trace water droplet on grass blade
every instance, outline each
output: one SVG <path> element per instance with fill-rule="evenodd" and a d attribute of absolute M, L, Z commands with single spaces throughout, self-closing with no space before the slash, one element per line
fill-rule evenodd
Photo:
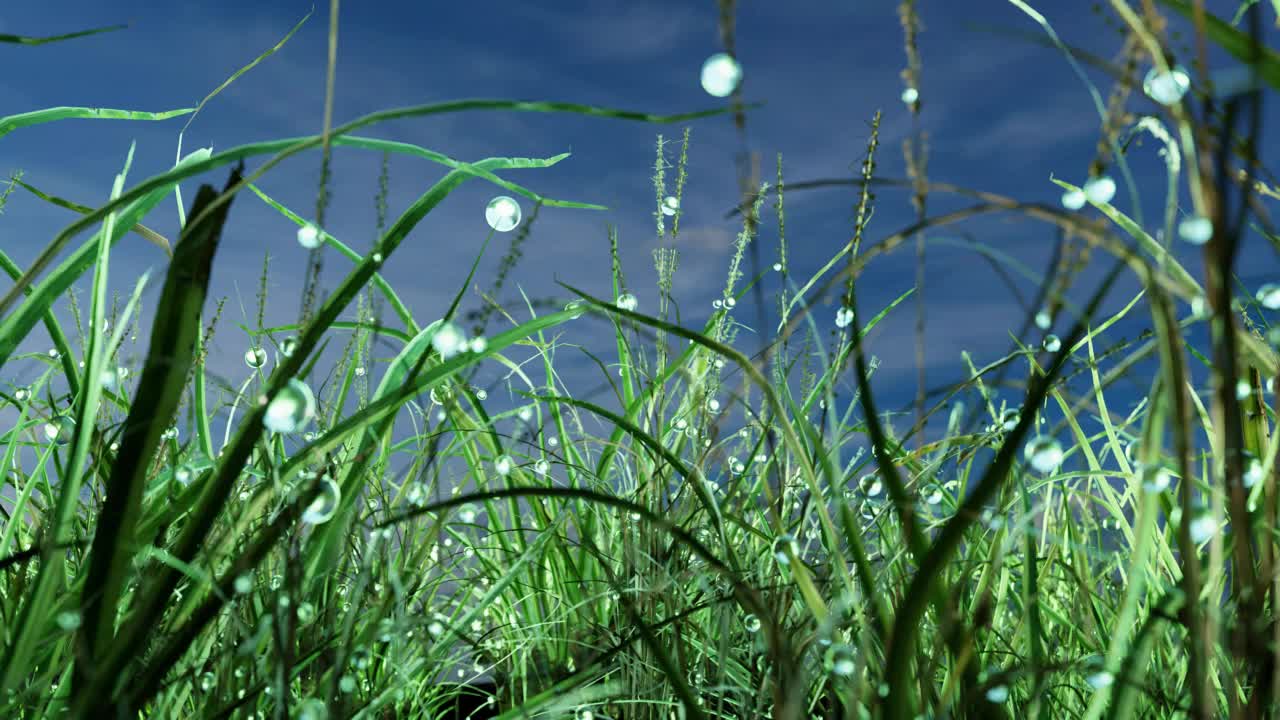
<path fill-rule="evenodd" d="M 267 430 L 276 433 L 292 433 L 301 431 L 312 419 L 316 411 L 316 402 L 310 387 L 298 379 L 290 379 L 268 404 L 262 421 Z"/>
<path fill-rule="evenodd" d="M 835 321 L 836 327 L 843 329 L 852 323 L 853 319 L 853 309 L 846 307 L 842 307 L 837 312 Z"/>
<path fill-rule="evenodd" d="M 1061 446 L 1055 438 L 1041 435 L 1034 438 L 1025 446 L 1024 456 L 1034 469 L 1042 473 L 1051 473 L 1061 464 L 1064 454 Z"/>
<path fill-rule="evenodd" d="M 254 347 L 247 350 L 244 355 L 244 361 L 248 367 L 255 369 L 260 368 L 265 364 L 267 357 L 266 351 L 260 347 Z"/>
<path fill-rule="evenodd" d="M 917 89 L 913 87 L 907 87 L 902 92 L 900 98 L 902 102 L 909 105 L 915 103 L 919 98 L 919 93 Z"/>
<path fill-rule="evenodd" d="M 297 240 L 300 246 L 306 249 L 314 249 L 319 247 L 322 243 L 322 238 L 317 227 L 313 224 L 308 222 L 301 227 L 297 233 Z"/>
<path fill-rule="evenodd" d="M 1178 103 L 1188 90 L 1190 86 L 1190 77 L 1183 66 L 1178 65 L 1165 72 L 1156 67 L 1151 68 L 1144 78 L 1143 85 L 1144 92 L 1151 98 L 1162 105 L 1169 106 Z"/>
<path fill-rule="evenodd" d="M 514 464 L 514 460 L 508 455 L 504 454 L 497 457 L 494 462 L 494 470 L 500 475 L 505 476 L 509 474 Z"/>
<path fill-rule="evenodd" d="M 1102 175 L 1088 180 L 1083 188 L 1083 192 L 1088 200 L 1095 203 L 1109 203 L 1114 196 L 1116 191 L 1116 185 L 1113 179 L 1106 175 Z"/>
<path fill-rule="evenodd" d="M 727 97 L 735 91 L 740 83 L 743 74 L 741 66 L 733 57 L 725 53 L 718 53 L 709 57 L 704 63 L 701 70 L 701 85 L 706 92 L 714 97 Z"/>
<path fill-rule="evenodd" d="M 985 696 L 988 701 L 995 704 L 1003 704 L 1008 700 L 1009 694 L 1008 687 L 1004 685 L 996 685 L 991 687 L 986 691 Z"/>
<path fill-rule="evenodd" d="M 1053 334 L 1049 334 L 1044 339 L 1042 344 L 1044 349 L 1049 352 L 1056 353 L 1061 349 L 1061 342 L 1059 337 Z"/>
<path fill-rule="evenodd" d="M 675 215 L 680 206 L 680 202 L 679 199 L 673 196 L 667 196 L 664 200 L 662 206 L 662 211 L 664 215 L 671 216 Z"/>
<path fill-rule="evenodd" d="M 339 486 L 333 479 L 326 475 L 320 479 L 319 493 L 303 513 L 301 519 L 303 523 L 315 525 L 322 524 L 330 520 L 336 511 L 341 495 Z"/>
<path fill-rule="evenodd" d="M 47 439 L 58 445 L 64 445 L 70 440 L 75 429 L 75 421 L 70 415 L 63 415 L 53 419 L 44 425 L 44 432 Z"/>
<path fill-rule="evenodd" d="M 1199 513 L 1192 519 L 1189 529 L 1192 542 L 1198 545 L 1207 541 L 1217 532 L 1218 528 L 1217 522 L 1212 513 L 1206 510 Z"/>
<path fill-rule="evenodd" d="M 451 322 L 445 322 L 437 329 L 431 340 L 432 346 L 440 355 L 442 359 L 448 359 L 466 350 L 469 343 L 461 329 L 455 324 Z"/>
<path fill-rule="evenodd" d="M 291 357 L 296 351 L 298 344 L 298 338 L 290 336 L 286 338 L 281 342 L 280 347 L 281 354 L 287 357 Z"/>
<path fill-rule="evenodd" d="M 1280 310 L 1280 284 L 1272 283 L 1266 283 L 1259 288 L 1256 294 L 1257 301 L 1269 310 Z"/>
<path fill-rule="evenodd" d="M 638 306 L 638 300 L 634 294 L 630 293 L 624 293 L 618 297 L 615 304 L 618 308 L 634 312 Z"/>
<path fill-rule="evenodd" d="M 856 668 L 855 655 L 853 650 L 848 644 L 840 643 L 831 645 L 824 654 L 824 667 L 828 673 L 840 677 L 849 677 L 853 675 Z"/>
<path fill-rule="evenodd" d="M 761 621 L 755 614 L 748 614 L 743 617 L 744 627 L 748 633 L 755 633 L 759 631 L 762 625 Z"/>
<path fill-rule="evenodd" d="M 492 199 L 486 207 L 485 214 L 486 221 L 493 230 L 500 232 L 506 232 L 515 228 L 521 220 L 521 209 L 516 200 L 508 196 L 499 196 Z"/>
<path fill-rule="evenodd" d="M 1061 196 L 1061 203 L 1067 210 L 1079 210 L 1086 204 L 1086 197 L 1084 192 L 1080 190 L 1068 190 Z"/>
<path fill-rule="evenodd" d="M 73 610 L 67 610 L 59 613 L 56 617 L 56 622 L 60 629 L 67 632 L 71 632 L 79 628 L 82 623 L 82 618 L 80 612 Z"/>
<path fill-rule="evenodd" d="M 1198 215 L 1193 215 L 1181 220 L 1178 227 L 1178 234 L 1181 239 L 1193 245 L 1204 245 L 1211 239 L 1213 232 L 1213 226 L 1212 221 L 1205 217 Z"/>

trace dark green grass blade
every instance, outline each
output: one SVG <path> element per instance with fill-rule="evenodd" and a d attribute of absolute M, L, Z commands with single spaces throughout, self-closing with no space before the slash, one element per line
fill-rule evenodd
<path fill-rule="evenodd" d="M 22 36 L 11 34 L 0 34 L 0 42 L 33 46 L 73 39 L 129 28 L 129 24 L 122 24 L 97 28 L 54 36 L 40 37 Z"/>
<path fill-rule="evenodd" d="M 150 348 L 121 440 L 121 446 L 106 489 L 106 497 L 89 555 L 89 569 L 81 600 L 84 622 L 76 677 L 82 679 L 97 669 L 94 661 L 105 654 L 113 638 L 117 607 L 128 571 L 147 470 L 161 442 L 161 435 L 179 404 L 201 330 L 200 313 L 206 299 L 212 263 L 230 206 L 226 203 L 206 221 L 188 226 L 183 232 L 167 274 L 152 331 Z M 193 213 L 208 206 L 219 193 L 210 186 L 202 184 L 192 205 Z M 241 166 L 232 171 L 227 188 L 240 181 Z"/>

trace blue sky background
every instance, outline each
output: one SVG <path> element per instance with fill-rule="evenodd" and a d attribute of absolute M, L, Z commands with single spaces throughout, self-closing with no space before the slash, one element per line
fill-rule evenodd
<path fill-rule="evenodd" d="M 699 87 L 699 70 L 706 57 L 721 50 L 715 0 L 616 0 L 472 3 L 383 1 L 343 3 L 340 22 L 334 125 L 380 109 L 471 97 L 564 101 L 666 114 L 724 106 Z M 929 179 L 1056 206 L 1062 193 L 1049 175 L 1081 183 L 1095 154 L 1099 121 L 1088 92 L 1057 49 L 967 27 L 987 24 L 1043 36 L 1031 18 L 1005 0 L 921 0 L 921 128 L 929 132 Z M 657 313 L 653 174 L 658 133 L 677 151 L 683 127 L 558 114 L 471 112 L 384 123 L 360 134 L 414 143 L 465 161 L 491 156 L 546 157 L 571 150 L 573 156 L 551 169 L 503 172 L 504 176 L 549 197 L 607 205 L 608 212 L 543 207 L 501 300 L 512 312 L 523 306 L 519 296 L 568 298 L 557 279 L 602 297 L 610 294 L 607 223 L 617 226 L 624 272 L 643 312 Z M 786 182 L 856 176 L 875 111 L 883 110 L 877 175 L 905 178 L 901 142 L 914 131 L 899 72 L 906 62 L 895 2 L 743 2 L 737 10 L 736 53 L 745 71 L 744 99 L 768 102 L 747 117 L 747 145 L 761 154 L 763 179 L 773 182 L 776 154 L 782 153 Z M 36 47 L 0 45 L 0 116 L 64 104 L 157 111 L 194 106 L 229 75 L 280 40 L 312 6 L 295 0 L 196 2 L 51 0 L 7 6 L 0 32 L 42 36 L 131 21 L 129 30 Z M 132 140 L 138 144 L 128 187 L 171 167 L 184 117 L 162 122 L 67 121 L 25 128 L 0 139 L 3 173 L 25 170 L 24 180 L 43 191 L 94 207 L 104 203 Z M 328 7 L 325 2 L 282 50 L 242 77 L 204 108 L 187 131 L 182 152 L 316 133 L 321 129 Z M 295 227 L 249 192 L 237 197 L 215 266 L 212 296 L 230 296 L 210 359 L 210 370 L 238 386 L 247 373 L 240 358 L 247 345 L 235 322 L 252 322 L 264 249 L 273 257 L 267 325 L 296 320 L 307 254 L 295 241 Z M 674 293 L 687 327 L 702 327 L 722 289 L 740 220 L 723 218 L 738 200 L 734 157 L 741 145 L 729 114 L 693 122 Z M 1005 354 L 1025 315 L 989 263 L 974 251 L 941 242 L 929 247 L 927 285 L 927 369 L 930 387 L 963 379 L 962 349 L 980 366 Z M 383 272 L 423 325 L 444 313 L 487 233 L 483 207 L 502 190 L 473 179 L 418 224 Z M 850 187 L 787 193 L 785 211 L 791 276 L 802 283 L 851 237 L 857 194 Z M 327 231 L 360 251 L 372 242 L 380 154 L 335 147 Z M 890 314 L 867 342 L 881 364 L 873 382 L 881 411 L 907 409 L 914 392 L 914 299 Z M 1043 273 L 1057 237 L 1052 226 L 997 213 L 929 234 L 954 241 L 962 232 Z M 17 189 L 0 219 L 2 248 L 24 267 L 75 215 Z M 1121 39 L 1085 1 L 1034 2 L 1065 42 L 1113 60 Z M 872 264 L 857 287 L 860 310 L 868 318 L 914 284 L 914 241 Z M 313 214 L 321 155 L 311 151 L 282 163 L 258 182 L 265 192 L 303 216 Z M 392 157 L 388 222 L 445 172 L 422 160 Z M 1128 154 L 1152 232 L 1163 208 L 1164 170 L 1150 137 Z M 112 287 L 126 295 L 141 272 L 166 265 L 162 251 L 133 234 L 121 241 L 112 257 Z M 904 189 L 880 188 L 863 248 L 911 224 L 916 216 Z M 1250 232 L 1241 254 L 1241 279 L 1250 290 L 1277 277 L 1277 258 L 1265 240 Z M 587 391 L 605 380 L 585 355 L 561 351 L 557 366 L 571 390 Z M 583 318 L 563 337 L 616 361 L 608 324 Z M 1149 386 L 1150 375 L 1137 374 L 1107 397 L 1114 412 L 1126 413 Z M 1083 305 L 1111 261 L 1097 253 L 1069 297 Z M 474 284 L 487 291 L 511 236 L 496 235 Z M 777 218 L 768 209 L 758 239 L 765 268 L 777 257 Z M 1135 335 L 1151 323 L 1142 304 L 1098 345 Z M 172 198 L 143 222 L 169 238 L 179 235 Z M 1125 277 L 1102 308 L 1114 312 L 1137 293 L 1137 279 Z M 970 200 L 939 194 L 929 198 L 930 216 L 968 206 Z M 1204 273 L 1197 249 L 1180 245 L 1177 256 L 1201 283 Z M 331 252 L 322 280 L 331 288 L 350 265 Z M 228 173 L 221 170 L 182 186 L 188 208 L 200 181 L 222 187 Z M 1275 168 L 1280 142 L 1263 134 L 1262 162 Z M 30 383 L 38 369 L 14 366 L 5 379 Z M 1112 83 L 1103 71 L 1085 67 L 1105 98 Z M 755 307 L 739 302 L 738 321 L 755 326 Z M 816 315 L 823 330 L 834 327 L 835 304 Z M 1129 105 L 1140 114 L 1157 108 L 1138 92 Z M 1132 216 L 1128 190 L 1122 183 L 1114 203 Z M 760 340 L 743 331 L 738 348 L 754 352 Z M 1229 17 L 1236 3 L 1214 1 L 1208 9 Z M 1213 47 L 1215 70 L 1236 64 Z M 1035 282 L 1017 279 L 1023 297 L 1035 297 Z M 1269 7 L 1267 44 L 1280 45 Z M 478 309 L 481 299 L 469 290 L 462 309 Z M 765 284 L 771 313 L 778 276 Z M 945 413 L 931 421 L 931 437 L 945 425 Z M 161 285 L 157 274 L 146 297 L 154 302 Z M 30 350 L 47 349 L 48 342 L 33 334 Z M 132 359 L 145 353 L 145 325 Z M 496 409 L 506 393 L 490 391 Z M 1169 11 L 1174 30 L 1187 25 Z M 488 332 L 505 329 L 495 315 Z M 1181 205 L 1190 207 L 1184 178 Z M 1005 390 L 1015 404 L 1022 390 Z"/>

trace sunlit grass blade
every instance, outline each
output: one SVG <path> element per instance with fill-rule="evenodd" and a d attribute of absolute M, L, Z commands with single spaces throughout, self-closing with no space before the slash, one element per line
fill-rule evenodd
<path fill-rule="evenodd" d="M 33 46 L 62 41 L 95 35 L 129 28 L 130 24 L 119 24 L 52 36 L 39 37 L 23 36 L 12 34 L 0 34 L 0 42 Z"/>

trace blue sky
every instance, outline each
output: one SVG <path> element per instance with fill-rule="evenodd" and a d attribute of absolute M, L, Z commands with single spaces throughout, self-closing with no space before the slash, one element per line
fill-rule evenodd
<path fill-rule="evenodd" d="M 666 114 L 724 106 L 699 88 L 698 73 L 704 58 L 721 50 L 714 0 L 443 3 L 345 2 L 340 19 L 334 124 L 380 109 L 471 97 L 564 101 Z M 1049 175 L 1082 183 L 1095 152 L 1099 121 L 1089 95 L 1059 51 L 1032 42 L 978 31 L 968 25 L 998 26 L 1042 36 L 1039 25 L 1006 0 L 921 0 L 921 128 L 929 133 L 929 179 L 1056 206 L 1061 193 Z M 683 128 L 560 114 L 470 112 L 396 121 L 365 129 L 362 134 L 417 144 L 465 161 L 491 156 L 545 157 L 572 150 L 572 156 L 552 169 L 511 171 L 504 176 L 549 197 L 607 205 L 609 212 L 544 207 L 501 299 L 512 311 L 522 306 L 517 287 L 533 298 L 567 298 L 557 279 L 602 297 L 610 292 L 607 224 L 617 226 L 624 271 L 643 312 L 657 312 L 652 173 L 659 132 L 677 147 Z M 746 138 L 771 183 L 780 152 L 787 182 L 854 176 L 865 152 L 872 115 L 883 110 L 877 175 L 904 178 L 901 142 L 914 131 L 898 74 L 906 61 L 894 2 L 742 3 L 737 12 L 736 50 L 745 72 L 744 99 L 768 104 L 748 114 Z M 66 104 L 153 111 L 194 106 L 226 77 L 274 44 L 313 6 L 308 2 L 192 2 L 51 0 L 15 5 L 0 19 L 0 32 L 42 36 L 131 21 L 129 30 L 36 47 L 0 45 L 0 115 Z M 996 213 L 931 234 L 926 288 L 929 386 L 963 379 L 962 349 L 980 366 L 1005 354 L 1024 316 L 1007 287 L 981 255 L 953 244 L 962 233 L 1043 273 L 1056 239 L 1051 226 Z M 132 140 L 138 143 L 129 186 L 171 167 L 183 118 L 160 122 L 68 121 L 27 128 L 0 139 L 5 174 L 22 168 L 25 181 L 46 192 L 92 206 L 103 204 Z M 244 75 L 202 110 L 186 133 L 183 152 L 319 132 L 322 117 L 328 7 L 325 3 L 279 53 Z M 741 141 L 728 115 L 693 122 L 674 291 L 686 326 L 701 327 L 722 289 L 740 221 L 723 217 L 738 200 L 734 158 Z M 247 192 L 236 200 L 215 268 L 213 296 L 230 296 L 210 362 L 210 370 L 240 385 L 245 340 L 233 323 L 251 321 L 263 251 L 273 255 L 268 325 L 295 320 L 306 260 L 291 223 Z M 483 207 L 501 189 L 470 180 L 412 231 L 384 272 L 423 325 L 444 313 L 487 233 Z M 785 210 L 791 276 L 802 283 L 851 237 L 856 194 L 846 187 L 788 193 Z M 327 230 L 358 250 L 370 246 L 380 155 L 337 148 Z M 881 361 L 874 383 L 880 410 L 903 410 L 914 394 L 914 299 L 889 315 L 866 344 Z M 24 266 L 76 215 L 17 190 L 0 218 L 4 250 Z M 1120 37 L 1082 2 L 1035 3 L 1066 43 L 1114 59 Z M 857 287 L 860 310 L 868 318 L 914 284 L 914 242 L 872 264 Z M 313 213 L 321 157 L 315 151 L 285 161 L 259 182 L 264 191 L 305 217 Z M 1128 155 L 1151 231 L 1163 205 L 1164 169 L 1149 137 Z M 397 156 L 390 163 L 390 219 L 443 174 L 441 166 Z M 112 255 L 112 287 L 126 294 L 141 271 L 165 267 L 161 251 L 132 235 Z M 907 191 L 882 187 L 862 246 L 876 244 L 915 219 Z M 1271 247 L 1251 232 L 1241 254 L 1242 279 L 1250 289 L 1275 278 L 1279 264 Z M 564 337 L 616 361 L 607 324 L 583 319 Z M 570 389 L 595 388 L 604 380 L 587 358 L 571 351 L 559 355 Z M 475 284 L 487 291 L 510 236 L 495 235 Z M 757 240 L 765 268 L 777 258 L 777 218 L 768 210 Z M 1123 414 L 1150 383 L 1138 374 L 1107 398 Z M 1111 262 L 1099 256 L 1070 295 L 1082 305 Z M 144 223 L 176 239 L 177 215 L 171 198 Z M 1106 338 L 1133 337 L 1151 322 L 1142 304 Z M 1126 277 L 1103 306 L 1113 312 L 1133 298 L 1138 281 Z M 928 201 L 931 215 L 971 205 L 968 199 L 936 194 Z M 183 185 L 187 206 L 201 181 L 222 187 L 227 173 L 220 171 Z M 1204 276 L 1197 250 L 1180 246 L 1179 257 L 1198 280 Z M 348 265 L 331 255 L 322 280 L 332 288 Z M 1263 163 L 1276 167 L 1277 140 L 1263 136 Z M 1085 68 L 1105 99 L 1111 83 L 1103 71 Z M 824 330 L 832 328 L 836 305 L 826 305 L 816 318 Z M 756 325 L 750 301 L 739 303 L 738 321 Z M 1141 114 L 1157 107 L 1138 93 L 1129 106 Z M 760 340 L 744 331 L 738 347 L 754 352 Z M 1209 2 L 1210 10 L 1229 16 L 1235 3 Z M 1123 183 L 1115 204 L 1133 214 Z M 1021 277 L 1018 291 L 1031 299 L 1036 285 Z M 1235 63 L 1214 48 L 1215 69 Z M 463 309 L 480 307 L 479 295 L 469 290 Z M 1268 45 L 1280 41 L 1268 14 Z M 770 299 L 779 282 L 773 274 L 765 288 Z M 1173 29 L 1187 26 L 1170 12 Z M 30 381 L 36 370 L 12 373 Z M 48 347 L 35 335 L 31 349 Z"/>

